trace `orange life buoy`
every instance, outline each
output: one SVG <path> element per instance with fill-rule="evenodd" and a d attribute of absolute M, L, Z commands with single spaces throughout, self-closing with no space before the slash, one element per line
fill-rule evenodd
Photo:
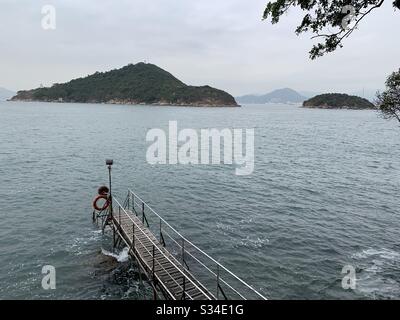
<path fill-rule="evenodd" d="M 109 199 L 107 195 L 99 195 L 94 199 L 93 204 L 94 209 L 98 211 L 103 211 L 109 207 L 110 203 Z M 106 201 L 101 209 L 97 204 L 97 202 L 101 199 L 107 200 Z"/>

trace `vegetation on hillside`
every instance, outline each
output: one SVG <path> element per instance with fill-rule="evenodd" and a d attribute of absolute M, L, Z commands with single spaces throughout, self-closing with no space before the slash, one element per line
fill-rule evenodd
<path fill-rule="evenodd" d="M 51 101 L 91 103 L 116 103 L 139 104 L 160 104 L 183 105 L 211 105 L 232 106 L 237 105 L 233 97 L 226 92 L 206 86 L 200 87 L 188 86 L 166 71 L 152 64 L 139 63 L 135 65 L 131 64 L 119 69 L 114 70 L 107 72 L 96 72 L 95 74 L 82 78 L 76 79 L 64 84 L 55 84 L 51 87 L 34 89 L 29 91 L 20 91 L 12 100 Z"/>
<path fill-rule="evenodd" d="M 366 99 L 357 96 L 353 96 L 345 94 L 333 93 L 324 94 L 318 95 L 308 100 L 303 102 L 303 107 L 315 108 L 338 109 L 375 109 L 376 107 L 371 102 Z"/>

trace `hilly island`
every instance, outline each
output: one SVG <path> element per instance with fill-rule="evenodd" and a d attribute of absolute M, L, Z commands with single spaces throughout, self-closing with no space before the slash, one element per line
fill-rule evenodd
<path fill-rule="evenodd" d="M 367 109 L 376 109 L 375 105 L 366 99 L 356 96 L 344 94 L 334 93 L 329 93 L 325 94 L 318 95 L 310 99 L 303 102 L 303 107 L 310 108 L 335 109 L 354 109 L 358 110 Z"/>
<path fill-rule="evenodd" d="M 124 67 L 106 72 L 98 72 L 83 78 L 79 78 L 63 84 L 55 84 L 50 87 L 43 87 L 31 90 L 19 91 L 10 101 L 31 101 L 89 103 L 134 104 L 172 105 L 177 106 L 192 106 L 233 107 L 238 106 L 233 96 L 224 91 L 213 88 L 209 86 L 191 86 L 187 85 L 168 72 L 153 64 L 141 63 L 136 64 L 130 64 Z"/>

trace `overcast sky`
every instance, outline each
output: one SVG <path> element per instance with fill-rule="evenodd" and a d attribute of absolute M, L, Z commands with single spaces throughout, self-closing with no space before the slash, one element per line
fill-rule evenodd
<path fill-rule="evenodd" d="M 261 20 L 266 0 L 149 0 L 60 0 L 56 1 L 0 0 L 0 86 L 15 90 L 26 89 L 63 82 L 99 71 L 103 71 L 142 61 L 154 63 L 167 70 L 186 83 L 192 85 L 210 85 L 227 91 L 234 95 L 250 93 L 263 93 L 282 87 L 318 92 L 351 92 L 381 89 L 387 75 L 400 67 L 400 11 L 394 11 L 390 1 L 365 19 L 358 30 L 344 44 L 343 48 L 334 53 L 314 61 L 309 61 L 308 52 L 313 43 L 310 33 L 297 37 L 293 32 L 301 17 L 299 10 L 291 10 L 277 26 Z M 53 4 L 57 11 L 56 30 L 43 30 L 41 26 L 41 7 L 46 4 Z"/>

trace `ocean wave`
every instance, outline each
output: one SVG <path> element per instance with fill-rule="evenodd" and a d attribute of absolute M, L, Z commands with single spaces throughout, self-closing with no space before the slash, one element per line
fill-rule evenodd
<path fill-rule="evenodd" d="M 115 258 L 118 262 L 125 262 L 129 260 L 129 249 L 130 248 L 126 247 L 118 253 L 113 253 L 104 249 L 103 247 L 101 250 L 102 254 L 108 256 Z"/>
<path fill-rule="evenodd" d="M 390 260 L 396 260 L 400 261 L 400 252 L 397 252 L 393 250 L 382 248 L 383 249 L 378 249 L 368 248 L 370 249 L 363 250 L 360 252 L 356 253 L 352 255 L 352 258 L 359 258 L 363 259 L 364 258 L 374 257 L 379 257 L 383 259 Z"/>
<path fill-rule="evenodd" d="M 247 237 L 240 240 L 240 242 L 234 247 L 244 247 L 256 249 L 259 249 L 263 247 L 269 243 L 269 239 L 265 237 L 255 237 L 247 236 Z"/>
<path fill-rule="evenodd" d="M 369 298 L 378 299 L 396 299 L 400 298 L 400 252 L 384 248 L 379 249 L 369 248 L 356 253 L 352 255 L 358 270 L 357 277 L 357 284 L 356 291 Z"/>
<path fill-rule="evenodd" d="M 88 235 L 84 237 L 78 237 L 74 238 L 67 244 L 66 249 L 67 251 L 76 255 L 80 255 L 91 252 L 91 247 L 90 249 L 89 244 L 97 242 L 101 238 L 102 234 L 102 230 L 92 230 L 86 234 Z"/>

